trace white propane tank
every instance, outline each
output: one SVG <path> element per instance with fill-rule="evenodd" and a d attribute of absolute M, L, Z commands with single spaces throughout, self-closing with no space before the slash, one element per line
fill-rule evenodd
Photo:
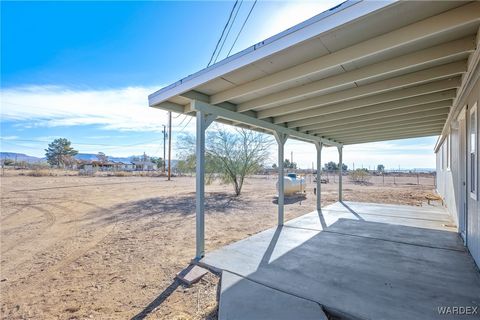
<path fill-rule="evenodd" d="M 299 193 L 304 193 L 305 191 L 305 187 L 306 183 L 304 178 L 299 177 L 294 173 L 290 173 L 283 177 L 284 181 L 284 194 L 287 195 L 293 195 Z M 277 191 L 279 190 L 278 187 L 278 181 L 276 184 Z"/>

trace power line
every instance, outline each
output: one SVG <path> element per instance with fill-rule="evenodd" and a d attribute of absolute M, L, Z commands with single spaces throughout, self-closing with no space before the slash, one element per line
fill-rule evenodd
<path fill-rule="evenodd" d="M 180 127 L 184 122 L 187 118 L 188 117 L 185 113 L 184 116 L 184 117 L 179 124 L 174 127 Z"/>
<path fill-rule="evenodd" d="M 225 36 L 219 49 L 214 60 L 214 63 L 216 63 L 219 56 L 227 39 L 232 28 L 235 22 L 237 16 L 243 3 L 243 0 L 241 0 L 237 10 L 236 11 L 232 21 Z"/>
<path fill-rule="evenodd" d="M 193 118 L 194 117 L 190 117 L 189 121 L 188 121 L 182 129 L 177 132 L 179 133 L 184 131 L 184 130 L 190 123 Z"/>
<path fill-rule="evenodd" d="M 248 20 L 257 2 L 257 0 L 255 0 L 250 10 L 237 35 L 227 55 L 228 58 L 237 41 L 240 35 Z"/>
<path fill-rule="evenodd" d="M 211 57 L 207 65 L 207 68 L 211 64 L 220 43 L 228 26 L 230 22 L 234 11 L 238 3 L 238 0 L 236 0 L 230 12 L 228 20 L 223 29 L 220 37 L 217 42 L 215 49 L 213 52 Z"/>

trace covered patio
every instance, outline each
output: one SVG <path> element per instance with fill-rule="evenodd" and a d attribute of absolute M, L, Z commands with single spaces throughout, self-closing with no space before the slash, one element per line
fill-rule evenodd
<path fill-rule="evenodd" d="M 208 253 L 199 263 L 222 272 L 219 319 L 324 319 L 325 315 L 348 319 L 440 319 L 442 307 L 469 306 L 473 309 L 467 317 L 478 319 L 478 313 L 473 314 L 474 308 L 480 307 L 480 276 L 471 257 L 466 250 L 446 211 L 440 207 L 419 207 L 348 202 L 339 202 L 312 212 L 213 252 Z"/>
<path fill-rule="evenodd" d="M 321 209 L 321 180 L 317 179 L 317 210 L 291 221 L 284 222 L 284 179 L 279 179 L 277 226 L 215 252 L 205 254 L 204 196 L 205 176 L 205 130 L 214 121 L 275 135 L 278 147 L 278 177 L 284 177 L 284 145 L 288 138 L 311 143 L 316 150 L 316 169 L 321 170 L 322 148 L 331 146 L 338 150 L 338 167 L 342 168 L 344 145 L 439 135 L 444 137 L 454 110 L 476 80 L 480 56 L 479 42 L 480 2 L 458 1 L 417 2 L 411 1 L 347 1 L 342 4 L 149 95 L 149 106 L 196 117 L 196 262 L 223 271 L 220 319 L 292 318 L 292 310 L 303 311 L 295 318 L 317 318 L 323 312 L 350 319 L 437 319 L 441 307 L 468 307 L 470 311 L 480 305 L 479 274 L 445 209 L 429 207 L 409 207 L 343 202 L 342 189 L 343 172 L 339 170 L 338 203 Z"/>

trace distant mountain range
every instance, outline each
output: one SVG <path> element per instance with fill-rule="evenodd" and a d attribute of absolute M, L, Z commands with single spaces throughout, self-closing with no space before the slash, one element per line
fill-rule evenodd
<path fill-rule="evenodd" d="M 45 160 L 45 158 L 40 158 L 32 156 L 27 155 L 22 153 L 6 152 L 0 152 L 0 160 L 9 159 L 19 162 L 37 163 L 46 161 Z"/>
<path fill-rule="evenodd" d="M 46 161 L 45 157 L 41 158 L 27 155 L 22 153 L 6 152 L 0 152 L 0 160 L 9 159 L 19 162 L 36 163 L 44 162 Z M 141 158 L 142 156 L 117 157 L 112 156 L 107 156 L 110 161 L 119 162 L 131 162 L 134 157 Z M 97 154 L 84 153 L 80 153 L 75 156 L 76 159 L 81 160 L 97 160 Z M 175 167 L 178 161 L 172 159 L 172 167 Z"/>

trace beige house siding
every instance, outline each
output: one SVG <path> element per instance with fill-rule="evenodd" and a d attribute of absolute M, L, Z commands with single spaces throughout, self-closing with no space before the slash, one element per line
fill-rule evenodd
<path fill-rule="evenodd" d="M 480 194 L 479 190 L 480 146 L 479 130 L 480 118 L 480 81 L 476 79 L 476 83 L 465 101 L 464 109 L 465 123 L 465 128 L 459 127 L 459 120 L 450 125 L 450 133 L 436 153 L 437 185 L 437 191 L 444 199 L 444 203 L 458 227 L 458 231 L 462 234 L 469 250 L 479 267 L 480 265 Z M 470 150 L 472 141 L 471 130 L 471 115 L 476 115 L 476 166 L 472 175 L 472 165 L 470 155 Z M 472 179 L 476 187 L 474 193 L 471 192 Z M 466 206 L 466 218 L 462 216 L 463 206 Z M 462 168 L 461 162 L 464 161 L 467 172 Z M 476 114 L 471 112 L 476 105 Z"/>

